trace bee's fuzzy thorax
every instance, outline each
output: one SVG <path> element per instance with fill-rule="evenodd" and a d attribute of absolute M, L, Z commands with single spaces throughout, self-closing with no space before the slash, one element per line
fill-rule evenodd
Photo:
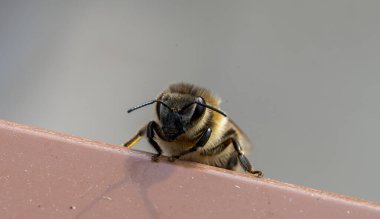
<path fill-rule="evenodd" d="M 196 97 L 199 96 L 203 98 L 210 105 L 214 107 L 219 108 L 220 102 L 221 104 L 221 99 L 219 98 L 209 90 L 192 84 L 182 82 L 180 83 L 171 84 L 167 90 L 165 91 L 167 92 L 184 94 L 188 94 Z"/>

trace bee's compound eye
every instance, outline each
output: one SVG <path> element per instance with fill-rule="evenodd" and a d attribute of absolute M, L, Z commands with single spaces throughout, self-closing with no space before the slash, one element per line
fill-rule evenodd
<path fill-rule="evenodd" d="M 201 117 L 203 115 L 205 111 L 205 107 L 199 104 L 196 104 L 196 106 L 193 114 L 191 120 L 194 121 Z M 204 98 L 198 97 L 196 100 L 197 103 L 200 103 L 205 104 L 205 101 L 202 99 Z"/>
<path fill-rule="evenodd" d="M 159 102 L 157 102 L 156 107 L 156 112 L 159 119 L 160 119 L 160 116 L 162 104 Z"/>

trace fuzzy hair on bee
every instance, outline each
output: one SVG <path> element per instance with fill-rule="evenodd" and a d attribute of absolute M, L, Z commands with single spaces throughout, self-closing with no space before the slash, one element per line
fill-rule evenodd
<path fill-rule="evenodd" d="M 157 119 L 150 122 L 142 127 L 130 140 L 122 145 L 130 149 L 135 144 L 145 135 L 150 143 L 157 153 L 152 156 L 152 161 L 158 161 L 160 156 L 163 154 L 169 155 L 169 160 L 173 161 L 177 159 L 196 162 L 227 169 L 248 172 L 260 177 L 262 176 L 262 172 L 253 168 L 245 153 L 253 148 L 248 138 L 240 128 L 220 110 L 220 106 L 221 100 L 210 91 L 204 88 L 185 83 L 177 83 L 171 85 L 159 95 L 156 99 L 130 109 L 128 113 L 138 109 L 155 103 L 155 108 Z"/>

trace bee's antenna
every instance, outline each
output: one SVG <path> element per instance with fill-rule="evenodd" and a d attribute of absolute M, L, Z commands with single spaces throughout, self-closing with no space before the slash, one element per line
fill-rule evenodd
<path fill-rule="evenodd" d="M 209 105 L 198 102 L 195 102 L 195 103 L 210 109 L 226 117 L 228 116 L 223 112 L 220 110 L 213 107 Z"/>
<path fill-rule="evenodd" d="M 189 107 L 193 104 L 198 104 L 202 106 L 210 109 L 226 117 L 228 116 L 225 113 L 218 109 L 204 103 L 197 101 L 194 102 L 192 102 L 184 107 L 182 108 L 186 108 Z M 203 102 L 203 99 L 202 100 Z"/>
<path fill-rule="evenodd" d="M 146 106 L 149 105 L 150 105 L 156 102 L 156 100 L 152 100 L 152 101 L 147 102 L 143 104 L 139 105 L 128 110 L 127 113 L 131 113 L 133 111 Z"/>
<path fill-rule="evenodd" d="M 138 109 L 152 104 L 156 102 L 158 102 L 165 106 L 166 107 L 170 109 L 170 107 L 166 105 L 166 104 L 159 100 L 152 100 L 150 101 L 145 103 L 132 108 L 128 110 L 127 109 L 127 113 L 131 113 L 133 111 Z"/>
<path fill-rule="evenodd" d="M 162 104 L 162 105 L 166 107 L 170 110 L 172 109 L 169 106 L 163 102 L 159 100 L 152 100 L 148 102 L 147 102 L 132 108 L 128 110 L 127 109 L 127 113 L 131 113 L 133 111 L 141 108 L 152 104 L 157 102 Z M 194 103 L 191 103 L 190 105 L 195 103 L 205 107 L 210 109 L 226 117 L 228 116 L 223 112 L 222 111 L 211 106 L 203 103 L 198 102 L 194 102 Z"/>

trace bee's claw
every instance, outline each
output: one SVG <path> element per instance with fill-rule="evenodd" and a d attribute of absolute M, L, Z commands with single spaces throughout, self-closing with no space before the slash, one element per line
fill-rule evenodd
<path fill-rule="evenodd" d="M 259 178 L 262 178 L 263 176 L 263 175 L 262 171 L 256 170 L 249 170 L 251 171 L 247 171 L 249 172 L 255 176 Z"/>
<path fill-rule="evenodd" d="M 170 156 L 169 158 L 168 156 L 168 161 L 173 162 L 177 159 L 179 159 L 179 156 Z"/>
<path fill-rule="evenodd" d="M 160 155 L 156 154 L 152 156 L 151 159 L 152 161 L 156 162 L 160 161 L 159 160 Z"/>

